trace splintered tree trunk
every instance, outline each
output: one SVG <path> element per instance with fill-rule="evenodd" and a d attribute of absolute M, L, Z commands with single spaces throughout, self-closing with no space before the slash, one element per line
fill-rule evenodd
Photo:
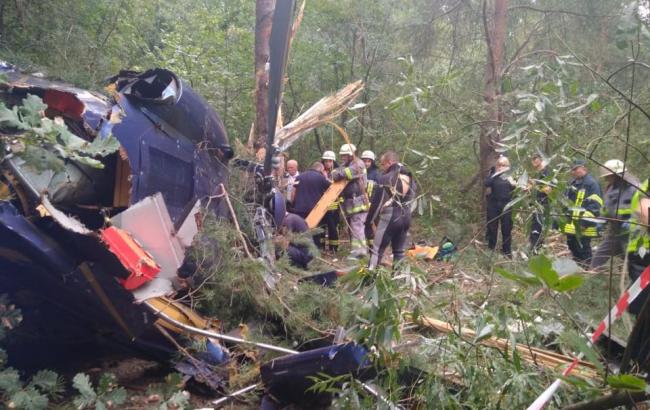
<path fill-rule="evenodd" d="M 483 13 L 487 51 L 487 57 L 484 96 L 486 117 L 481 127 L 479 150 L 481 175 L 486 176 L 491 166 L 493 166 L 497 156 L 494 144 L 500 140 L 500 130 L 503 119 L 503 113 L 500 105 L 501 85 L 501 74 L 503 65 L 507 24 L 507 14 L 508 0 L 484 0 Z M 481 198 L 482 208 L 485 209 L 485 189 L 483 186 Z"/>
<path fill-rule="evenodd" d="M 255 54 L 255 104 L 256 108 L 255 125 L 255 139 L 253 142 L 253 147 L 256 152 L 264 147 L 268 133 L 267 125 L 268 105 L 268 89 L 269 73 L 267 67 L 270 52 L 269 43 L 271 33 L 273 13 L 275 8 L 275 0 L 256 0 Z"/>

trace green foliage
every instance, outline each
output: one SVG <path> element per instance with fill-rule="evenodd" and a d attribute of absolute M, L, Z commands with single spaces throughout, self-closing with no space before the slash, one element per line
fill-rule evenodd
<path fill-rule="evenodd" d="M 105 156 L 115 152 L 119 149 L 119 143 L 114 137 L 96 138 L 91 143 L 71 133 L 61 117 L 57 117 L 53 120 L 44 116 L 44 112 L 47 107 L 38 96 L 28 94 L 20 106 L 17 105 L 10 109 L 0 102 L 0 129 L 7 131 L 24 131 L 18 136 L 0 136 L 0 145 L 10 145 L 12 139 L 17 138 L 21 145 L 15 151 L 16 155 L 23 156 L 30 164 L 40 169 L 48 169 L 61 170 L 64 164 L 62 159 L 70 159 L 82 164 L 97 168 L 104 168 L 103 163 L 95 158 L 99 156 Z"/>
<path fill-rule="evenodd" d="M 404 264 L 396 274 L 384 268 L 379 268 L 372 272 L 362 269 L 355 273 L 349 274 L 345 280 L 347 288 L 352 290 L 352 294 L 359 294 L 363 303 L 356 313 L 356 324 L 350 329 L 349 333 L 355 340 L 378 349 L 381 354 L 393 352 L 393 345 L 401 340 L 401 328 L 405 314 L 412 312 L 413 320 L 417 320 L 422 307 L 421 297 L 427 296 L 424 273 L 418 269 Z"/>
<path fill-rule="evenodd" d="M 56 373 L 49 370 L 41 370 L 34 375 L 29 383 L 25 385 L 21 380 L 19 372 L 12 368 L 5 368 L 6 356 L 4 350 L 0 349 L 0 403 L 7 403 L 9 408 L 29 410 L 36 410 L 48 408 L 50 399 L 59 400 L 64 390 L 63 381 Z M 6 336 L 6 331 L 15 328 L 22 320 L 21 311 L 9 303 L 7 295 L 3 293 L 0 297 L 0 341 Z"/>
<path fill-rule="evenodd" d="M 512 273 L 502 268 L 495 268 L 495 272 L 507 279 L 516 281 L 525 285 L 543 285 L 552 290 L 559 292 L 568 292 L 578 288 L 584 283 L 584 278 L 577 274 L 566 274 L 562 276 L 555 270 L 550 259 L 543 255 L 537 255 L 530 259 L 528 263 L 528 269 L 532 274 L 525 272 L 521 274 Z"/>
<path fill-rule="evenodd" d="M 93 408 L 97 410 L 103 410 L 113 408 L 117 408 L 126 401 L 127 395 L 125 389 L 116 385 L 115 380 L 115 376 L 109 373 L 105 373 L 101 376 L 96 389 L 93 386 L 88 375 L 79 372 L 73 379 L 73 386 L 80 394 L 73 400 L 78 409 Z"/>
<path fill-rule="evenodd" d="M 188 392 L 181 390 L 184 386 L 183 376 L 178 373 L 171 373 L 165 377 L 164 383 L 158 383 L 147 386 L 147 396 L 157 395 L 156 396 L 160 397 L 160 404 L 157 405 L 156 410 L 167 410 L 190 409 L 191 405 L 189 399 L 190 397 Z"/>
<path fill-rule="evenodd" d="M 639 377 L 633 375 L 625 374 L 620 374 L 618 375 L 609 375 L 607 378 L 607 384 L 611 387 L 615 389 L 622 389 L 636 391 L 644 391 L 648 388 L 645 380 Z"/>

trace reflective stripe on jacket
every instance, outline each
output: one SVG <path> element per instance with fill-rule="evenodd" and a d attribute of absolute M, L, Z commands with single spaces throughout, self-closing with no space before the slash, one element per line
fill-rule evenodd
<path fill-rule="evenodd" d="M 565 194 L 568 199 L 572 201 L 574 206 L 570 215 L 570 220 L 560 227 L 561 232 L 571 235 L 581 234 L 588 237 L 594 237 L 598 236 L 597 221 L 591 221 L 586 218 L 595 218 L 599 216 L 604 203 L 601 197 L 601 192 L 600 187 L 589 173 L 584 178 L 572 180 Z"/>
<path fill-rule="evenodd" d="M 638 253 L 650 253 L 650 233 L 647 227 L 642 226 L 635 223 L 630 223 L 630 239 L 628 245 L 627 252 L 635 254 Z M 636 190 L 632 198 L 631 208 L 634 212 L 639 206 L 639 202 L 642 197 L 647 195 L 643 193 L 648 193 L 649 185 L 650 180 L 646 180 L 640 187 L 642 191 Z M 632 222 L 638 222 L 638 215 L 634 215 L 630 218 Z"/>

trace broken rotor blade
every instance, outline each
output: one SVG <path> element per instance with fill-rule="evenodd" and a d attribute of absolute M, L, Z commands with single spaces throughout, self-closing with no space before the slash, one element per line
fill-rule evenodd
<path fill-rule="evenodd" d="M 145 304 L 151 309 L 154 314 L 163 320 L 177 327 L 192 333 L 234 343 L 251 345 L 266 350 L 274 351 L 287 354 L 295 354 L 300 353 L 297 351 L 264 343 L 256 342 L 251 341 L 206 330 L 197 328 L 183 323 L 172 318 L 158 309 L 152 306 L 145 301 Z"/>
<path fill-rule="evenodd" d="M 294 0 L 277 0 L 274 12 L 269 47 L 270 61 L 269 75 L 267 129 L 267 139 L 264 166 L 264 172 L 266 176 L 271 176 L 271 160 L 274 152 L 273 143 L 274 143 L 278 112 L 281 104 L 284 75 L 288 54 L 292 15 L 294 7 Z"/>

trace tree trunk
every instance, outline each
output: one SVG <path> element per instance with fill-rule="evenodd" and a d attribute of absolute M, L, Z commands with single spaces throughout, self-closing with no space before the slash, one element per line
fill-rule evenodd
<path fill-rule="evenodd" d="M 497 156 L 494 143 L 500 141 L 500 129 L 503 118 L 503 113 L 500 105 L 501 85 L 501 73 L 503 65 L 507 24 L 507 14 L 508 0 L 484 0 L 483 7 L 483 16 L 487 49 L 487 57 L 484 95 L 486 119 L 481 126 L 479 147 L 480 167 L 481 175 L 485 176 L 493 165 Z M 483 187 L 481 193 L 482 208 L 485 209 L 485 188 Z"/>
<path fill-rule="evenodd" d="M 275 8 L 275 0 L 256 0 L 255 54 L 255 105 L 256 109 L 255 124 L 255 141 L 253 141 L 253 147 L 254 151 L 258 151 L 265 146 L 268 133 L 267 125 L 268 105 L 268 85 L 269 77 L 268 66 L 270 50 L 269 43 L 271 33 L 273 13 Z"/>

